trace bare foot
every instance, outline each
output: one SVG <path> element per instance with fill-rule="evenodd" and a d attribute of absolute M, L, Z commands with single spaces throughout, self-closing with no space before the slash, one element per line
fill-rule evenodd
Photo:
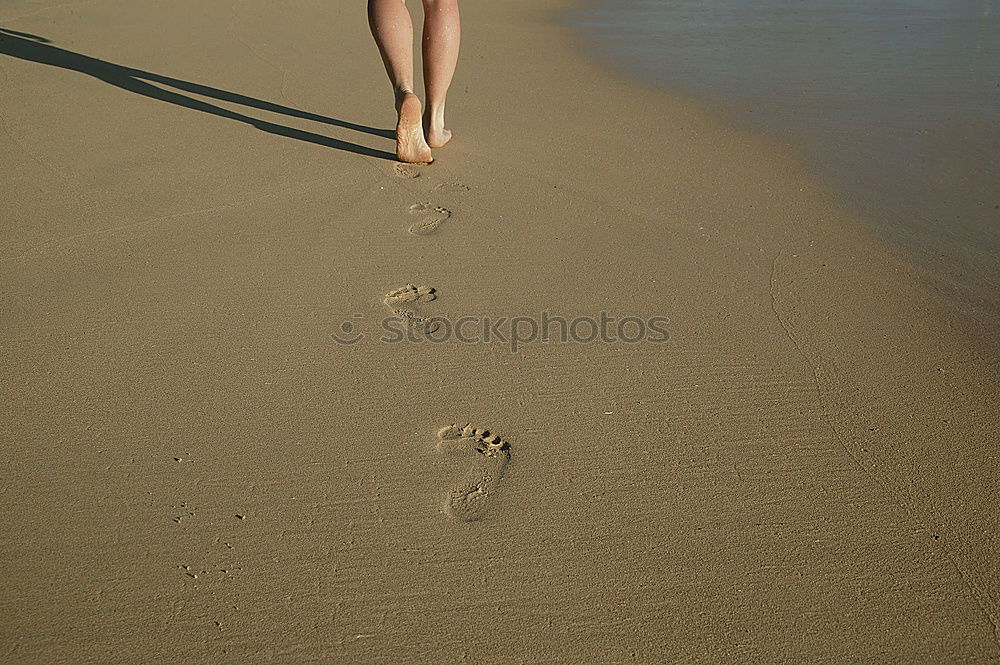
<path fill-rule="evenodd" d="M 433 161 L 431 150 L 424 137 L 422 122 L 422 112 L 420 100 L 412 93 L 404 93 L 398 109 L 399 118 L 396 130 L 397 140 L 397 157 L 401 162 L 410 163 L 429 163 Z"/>
<path fill-rule="evenodd" d="M 442 126 L 436 128 L 434 123 L 425 118 L 424 123 L 424 129 L 428 145 L 433 148 L 438 148 L 443 147 L 452 139 L 452 132 Z"/>

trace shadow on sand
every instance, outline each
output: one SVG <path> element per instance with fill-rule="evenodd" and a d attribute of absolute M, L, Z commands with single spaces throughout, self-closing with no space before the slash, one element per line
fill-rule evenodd
<path fill-rule="evenodd" d="M 42 64 L 80 72 L 122 89 L 154 99 L 244 123 L 266 132 L 285 137 L 380 159 L 395 160 L 395 154 L 250 117 L 152 84 L 158 84 L 186 92 L 292 117 L 313 121 L 389 139 L 395 139 L 395 132 L 353 123 L 292 108 L 239 94 L 111 63 L 50 45 L 49 39 L 0 27 L 0 54 Z"/>

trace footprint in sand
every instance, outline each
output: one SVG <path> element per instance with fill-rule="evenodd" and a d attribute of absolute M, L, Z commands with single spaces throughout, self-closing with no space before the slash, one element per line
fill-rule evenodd
<path fill-rule="evenodd" d="M 441 224 L 443 222 L 451 217 L 451 211 L 439 206 L 432 206 L 427 203 L 418 203 L 410 206 L 410 214 L 420 216 L 419 220 L 411 225 L 408 230 L 411 234 L 418 235 L 427 235 L 436 231 Z"/>
<path fill-rule="evenodd" d="M 396 315 L 406 322 L 411 329 L 421 333 L 429 335 L 439 330 L 442 322 L 420 316 L 411 310 L 401 308 L 391 310 Z"/>
<path fill-rule="evenodd" d="M 418 168 L 410 164 L 396 163 L 393 168 L 395 175 L 404 179 L 412 179 L 420 177 L 420 172 Z"/>
<path fill-rule="evenodd" d="M 440 322 L 420 316 L 414 311 L 406 307 L 400 306 L 407 303 L 428 302 L 436 299 L 436 289 L 426 286 L 417 286 L 409 283 L 404 286 L 389 292 L 385 295 L 383 302 L 391 311 L 405 321 L 410 328 L 425 334 L 432 334 L 440 328 Z"/>
<path fill-rule="evenodd" d="M 434 192 L 467 192 L 471 190 L 467 185 L 456 182 L 447 182 L 436 185 L 433 189 Z"/>
<path fill-rule="evenodd" d="M 419 286 L 408 284 L 392 291 L 386 294 L 383 302 L 389 307 L 408 302 L 428 302 L 436 299 L 436 289 L 426 286 Z"/>
<path fill-rule="evenodd" d="M 473 521 L 481 519 L 486 513 L 489 498 L 496 490 L 510 460 L 510 448 L 507 442 L 486 430 L 468 426 L 448 425 L 438 432 L 438 451 L 444 454 L 452 455 L 475 456 L 476 463 L 466 480 L 448 493 L 445 499 L 445 511 L 452 517 L 461 521 Z"/>

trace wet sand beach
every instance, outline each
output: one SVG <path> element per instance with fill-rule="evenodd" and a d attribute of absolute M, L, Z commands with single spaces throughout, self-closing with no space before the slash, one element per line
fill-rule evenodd
<path fill-rule="evenodd" d="M 585 33 L 587 52 L 614 66 L 617 73 L 675 94 L 696 98 L 725 124 L 768 135 L 792 152 L 801 165 L 829 187 L 831 195 L 869 228 L 879 240 L 906 258 L 987 355 L 993 356 L 1000 321 L 1000 116 L 1000 40 L 1000 17 L 989 0 L 958 0 L 944 4 L 930 0 L 806 0 L 796 4 L 726 0 L 708 4 L 692 0 L 665 3 L 655 0 L 587 1 L 563 14 L 561 19 Z"/>
<path fill-rule="evenodd" d="M 463 55 L 448 104 L 454 139 L 428 167 L 394 162 L 392 98 L 360 3 L 138 3 L 12 1 L 0 11 L 0 125 L 5 241 L 0 258 L 4 470 L 0 559 L 7 574 L 0 600 L 0 663 L 331 663 L 992 662 L 998 659 L 997 398 L 994 366 L 912 265 L 873 233 L 779 142 L 724 125 L 700 104 L 622 79 L 584 56 L 577 34 L 551 20 L 569 2 L 528 0 L 463 6 Z M 461 317 L 591 320 L 606 316 L 668 319 L 666 341 L 528 341 L 512 354 L 510 339 L 434 339 Z M 393 319 L 413 341 L 383 342 L 382 320 Z"/>

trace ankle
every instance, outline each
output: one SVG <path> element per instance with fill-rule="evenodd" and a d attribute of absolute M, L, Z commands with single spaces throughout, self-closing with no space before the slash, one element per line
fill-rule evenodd
<path fill-rule="evenodd" d="M 405 99 L 410 95 L 416 95 L 411 87 L 398 87 L 394 89 L 394 95 L 396 108 L 399 109 Z"/>
<path fill-rule="evenodd" d="M 428 106 L 424 113 L 424 123 L 426 127 L 439 130 L 444 128 L 444 111 L 443 107 L 434 107 Z"/>

